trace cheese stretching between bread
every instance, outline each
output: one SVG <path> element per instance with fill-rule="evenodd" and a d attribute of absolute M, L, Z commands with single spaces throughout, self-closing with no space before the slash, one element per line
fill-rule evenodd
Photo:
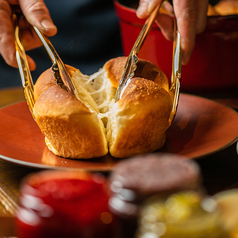
<path fill-rule="evenodd" d="M 122 158 L 132 156 L 139 154 L 152 152 L 163 147 L 165 142 L 169 116 L 172 108 L 172 101 L 168 92 L 169 90 L 168 80 L 162 71 L 156 65 L 144 60 L 139 60 L 135 74 L 119 101 L 115 103 L 115 95 L 127 57 L 119 57 L 110 60 L 96 73 L 90 76 L 83 74 L 77 69 L 67 65 L 67 69 L 71 77 L 76 89 L 76 96 L 72 95 L 58 85 L 57 85 L 50 68 L 40 76 L 35 85 L 35 90 L 34 94 L 36 102 L 33 111 L 36 121 L 45 137 L 45 141 L 48 148 L 55 154 L 59 156 L 72 158 L 85 159 L 99 157 L 105 155 L 109 152 L 113 157 Z"/>

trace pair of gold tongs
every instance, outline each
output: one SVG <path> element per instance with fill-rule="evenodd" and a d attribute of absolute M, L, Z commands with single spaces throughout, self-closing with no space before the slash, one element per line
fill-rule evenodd
<path fill-rule="evenodd" d="M 116 103 L 121 97 L 125 89 L 130 82 L 131 79 L 134 75 L 137 66 L 136 65 L 138 61 L 138 55 L 141 48 L 145 40 L 160 9 L 161 5 L 158 5 L 146 21 L 127 59 L 116 93 L 115 99 Z M 169 127 L 173 120 L 176 113 L 177 108 L 180 89 L 181 69 L 181 39 L 180 35 L 177 31 L 177 27 L 176 18 L 174 18 L 174 36 L 173 49 L 172 72 L 171 77 L 170 94 L 173 101 L 173 105 L 169 120 Z"/>
<path fill-rule="evenodd" d="M 169 122 L 169 126 L 170 126 L 176 114 L 178 103 L 180 91 L 180 88 L 181 74 L 182 62 L 181 41 L 181 36 L 179 32 L 177 32 L 177 25 L 176 18 L 174 18 L 174 36 L 173 49 L 172 68 L 171 80 L 170 91 L 170 95 L 173 101 L 173 106 L 170 115 Z"/>
<path fill-rule="evenodd" d="M 136 41 L 135 42 L 133 47 L 127 59 L 124 69 L 123 73 L 120 80 L 119 85 L 116 92 L 115 101 L 117 102 L 121 97 L 125 89 L 129 83 L 131 78 L 134 76 L 134 70 L 135 72 L 137 66 L 136 65 L 138 61 L 138 55 L 141 48 L 148 34 L 157 15 L 161 6 L 162 5 L 158 5 L 154 10 L 150 16 L 146 21 Z"/>
<path fill-rule="evenodd" d="M 15 36 L 16 56 L 19 70 L 24 90 L 25 97 L 28 105 L 31 112 L 33 112 L 33 109 L 35 102 L 33 94 L 34 94 L 34 86 L 29 67 L 24 48 L 22 44 L 20 38 L 19 19 L 23 16 L 21 10 L 18 8 L 14 8 L 13 18 L 15 21 Z M 53 64 L 52 69 L 57 80 L 61 80 L 65 87 L 67 91 L 74 95 L 75 93 L 75 88 L 64 64 L 53 46 L 47 37 L 42 34 L 37 28 L 33 26 L 35 31 L 42 42 L 46 50 L 50 57 Z"/>

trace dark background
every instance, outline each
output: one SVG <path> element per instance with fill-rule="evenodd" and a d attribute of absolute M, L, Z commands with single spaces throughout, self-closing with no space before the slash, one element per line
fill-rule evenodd
<path fill-rule="evenodd" d="M 55 48 L 58 52 L 64 63 L 69 64 L 79 69 L 83 74 L 91 74 L 99 70 L 107 60 L 118 56 L 123 55 L 120 36 L 119 24 L 112 0 L 56 0 L 44 0 L 51 14 L 51 16 L 58 29 L 58 34 L 50 39 Z M 8 66 L 1 56 L 0 59 L 0 89 L 16 86 L 21 86 L 21 81 L 18 69 Z M 31 73 L 34 82 L 44 70 L 50 68 L 52 64 L 48 55 L 43 47 L 27 52 L 35 61 L 37 65 L 37 69 Z M 121 0 L 120 2 L 127 5 L 140 2 L 137 0 L 135 1 Z M 216 4 L 219 0 L 211 0 L 210 4 Z"/>

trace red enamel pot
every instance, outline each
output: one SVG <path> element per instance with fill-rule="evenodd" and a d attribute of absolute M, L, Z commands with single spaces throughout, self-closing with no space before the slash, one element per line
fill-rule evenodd
<path fill-rule="evenodd" d="M 237 72 L 238 66 L 238 15 L 228 16 L 209 16 L 207 19 L 207 25 L 205 31 L 197 36 L 195 47 L 188 65 L 182 67 L 182 73 L 181 90 L 187 92 L 229 91 L 238 89 L 238 76 Z M 172 42 L 166 40 L 157 25 L 153 24 L 152 28 L 143 45 L 138 57 L 146 59 L 154 63 L 163 70 L 169 79 L 171 78 L 172 60 Z M 117 14 L 119 18 L 124 55 L 128 55 L 135 41 L 139 34 L 144 23 L 144 21 L 137 18 L 135 8 L 133 8 L 121 3 L 120 0 L 116 0 L 114 3 Z"/>

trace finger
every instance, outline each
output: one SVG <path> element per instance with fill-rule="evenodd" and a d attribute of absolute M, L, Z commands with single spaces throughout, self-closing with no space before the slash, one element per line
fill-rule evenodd
<path fill-rule="evenodd" d="M 157 17 L 155 22 L 156 22 L 165 38 L 168 40 L 173 40 L 173 20 L 169 15 L 163 14 L 159 14 Z"/>
<path fill-rule="evenodd" d="M 31 71 L 35 70 L 36 69 L 36 65 L 35 62 L 30 56 L 26 55 L 29 67 Z"/>
<path fill-rule="evenodd" d="M 161 4 L 163 0 L 140 0 L 139 5 L 139 6 L 136 12 L 137 16 L 137 17 L 142 19 L 148 17 L 157 5 Z"/>
<path fill-rule="evenodd" d="M 178 0 L 174 0 L 174 9 L 175 15 L 177 19 L 178 32 L 180 33 L 181 37 L 182 58 L 182 62 L 183 64 L 187 64 L 188 63 L 193 49 L 195 44 L 196 34 L 197 15 L 196 0 L 183 0 L 185 1 Z"/>
<path fill-rule="evenodd" d="M 43 0 L 19 0 L 19 3 L 21 7 L 23 13 L 27 20 L 31 25 L 35 26 L 44 34 L 48 36 L 52 36 L 56 34 L 57 33 L 57 29 L 52 20 L 50 16 L 49 10 L 47 8 Z"/>
<path fill-rule="evenodd" d="M 207 18 L 207 14 L 208 10 L 209 0 L 197 0 L 197 17 L 196 30 L 197 34 L 198 34 L 204 31 L 206 26 Z"/>
<path fill-rule="evenodd" d="M 18 66 L 16 58 L 15 40 L 14 29 L 12 19 L 12 12 L 11 8 L 9 4 L 10 3 L 13 4 L 17 4 L 17 1 L 11 0 L 9 0 L 9 3 L 7 1 L 0 1 L 0 53 L 7 64 L 13 67 L 17 68 Z M 21 39 L 23 46 L 28 45 L 27 49 L 34 48 L 40 45 L 39 39 L 33 42 L 31 38 L 32 36 L 33 35 L 29 33 L 29 22 L 25 24 L 25 28 L 26 29 L 28 28 L 28 30 L 22 30 Z M 27 58 L 30 70 L 34 70 L 36 67 L 34 60 L 28 56 L 27 57 Z M 19 22 L 20 25 L 24 25 L 24 24 L 21 24 L 22 21 Z M 24 41 L 26 41 L 25 45 Z"/>
<path fill-rule="evenodd" d="M 172 5 L 169 2 L 165 1 L 164 1 L 160 9 L 160 14 L 158 14 L 155 21 L 161 30 L 162 33 L 167 40 L 173 40 L 174 35 L 173 24 L 173 18 L 170 16 L 174 16 L 174 13 Z"/>
<path fill-rule="evenodd" d="M 40 39 L 34 30 L 29 23 L 29 22 L 25 21 L 27 20 L 23 18 L 19 20 L 19 26 L 21 30 L 21 42 L 23 46 L 26 51 L 39 47 L 43 44 L 42 43 Z"/>
<path fill-rule="evenodd" d="M 6 0 L 9 4 L 14 5 L 19 5 L 19 1 L 17 0 Z"/>
<path fill-rule="evenodd" d="M 0 1 L 0 52 L 6 63 L 10 65 L 10 66 L 17 67 L 17 65 L 15 53 L 15 42 L 13 26 L 11 15 L 12 13 L 11 8 L 8 2 L 6 1 Z"/>
<path fill-rule="evenodd" d="M 168 1 L 164 1 L 161 6 L 161 9 L 165 9 L 167 12 L 167 14 L 172 15 L 174 15 L 173 7 Z"/>

